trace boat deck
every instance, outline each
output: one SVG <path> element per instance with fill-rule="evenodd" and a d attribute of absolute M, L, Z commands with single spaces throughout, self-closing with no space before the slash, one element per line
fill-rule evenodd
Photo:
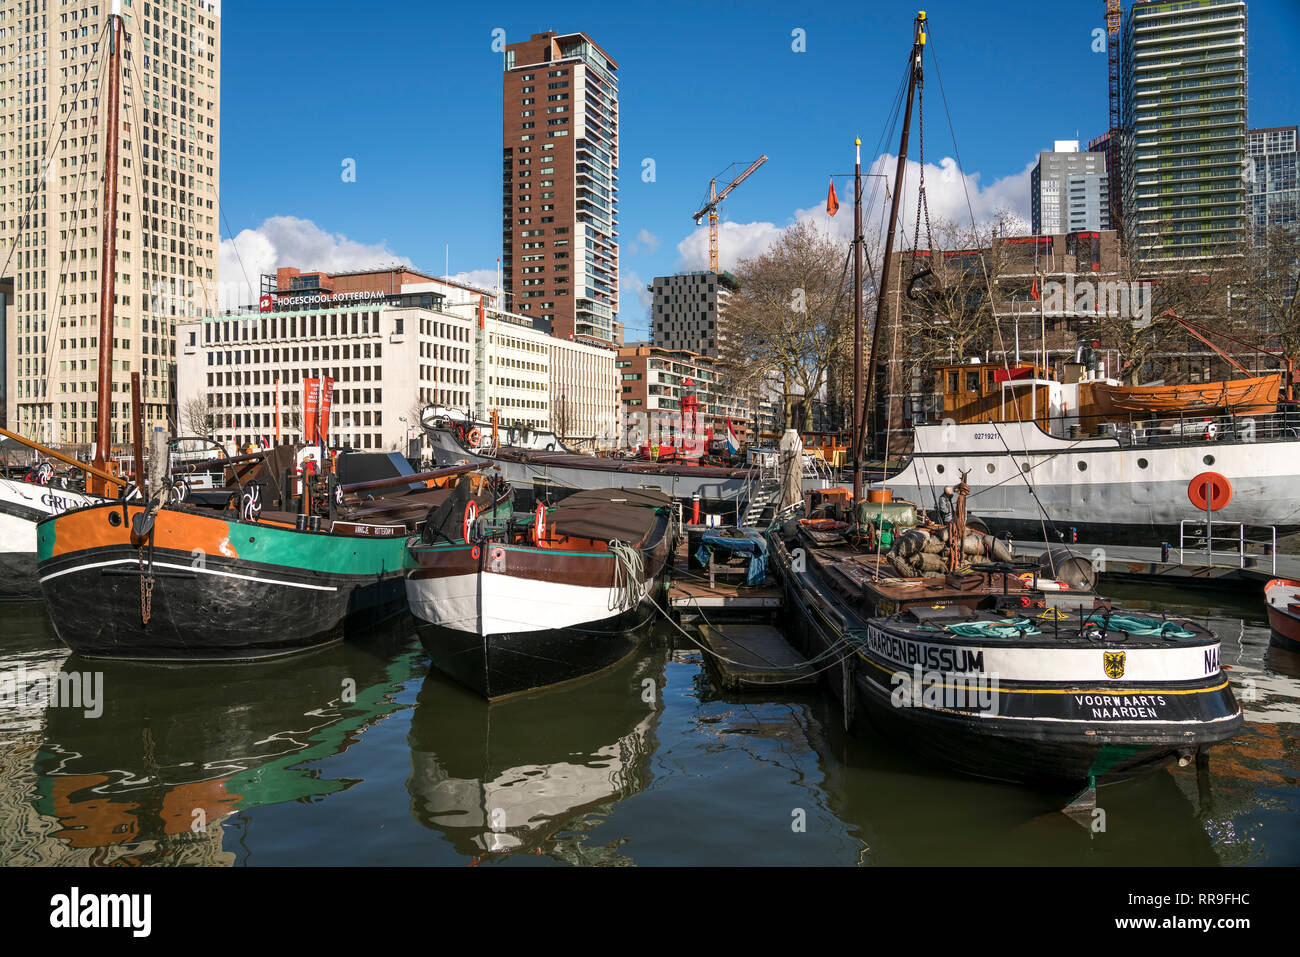
<path fill-rule="evenodd" d="M 822 579 L 843 599 L 855 605 L 883 606 L 885 610 L 891 611 L 917 604 L 956 600 L 968 604 L 995 604 L 1000 600 L 1015 600 L 1031 593 L 1030 582 L 1021 579 L 1018 572 L 967 570 L 921 579 L 901 576 L 882 555 L 861 551 L 847 544 L 804 549 L 808 560 L 821 574 Z"/>

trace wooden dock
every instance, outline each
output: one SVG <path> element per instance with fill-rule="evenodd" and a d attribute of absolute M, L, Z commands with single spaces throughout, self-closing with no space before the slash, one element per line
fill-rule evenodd
<path fill-rule="evenodd" d="M 704 624 L 697 628 L 702 641 L 713 653 L 704 655 L 714 679 L 723 691 L 734 692 L 762 690 L 770 692 L 774 690 L 807 691 L 815 689 L 818 674 L 804 657 L 792 647 L 775 627 L 767 624 L 747 622 L 728 622 L 722 625 Z"/>
<path fill-rule="evenodd" d="M 1265 582 L 1277 577 L 1300 578 L 1300 556 L 1280 554 L 1276 555 L 1276 572 L 1272 556 L 1247 553 L 1244 567 L 1236 551 L 1217 554 L 1209 562 L 1204 551 L 1184 553 L 1181 563 L 1177 547 L 1169 549 L 1167 559 L 1159 546 L 1111 545 L 1072 543 L 1067 546 L 1076 556 L 1098 563 L 1099 581 L 1160 584 L 1176 587 L 1242 589 L 1256 590 L 1261 596 Z M 1036 554 L 1044 549 L 1040 543 L 1017 541 L 1013 545 L 1018 554 Z"/>
<path fill-rule="evenodd" d="M 721 563 L 711 560 L 708 568 L 691 568 L 684 540 L 675 553 L 668 594 L 669 609 L 684 621 L 705 617 L 769 617 L 779 611 L 783 603 L 783 589 L 770 578 L 763 585 L 745 586 L 746 568 L 745 562 Z"/>

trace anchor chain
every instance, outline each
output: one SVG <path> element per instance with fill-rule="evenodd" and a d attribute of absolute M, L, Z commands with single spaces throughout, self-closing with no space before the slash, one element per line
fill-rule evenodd
<path fill-rule="evenodd" d="M 152 561 L 147 576 L 144 561 L 144 547 L 142 543 L 138 548 L 138 559 L 140 574 L 140 595 L 142 624 L 146 625 L 150 622 L 152 611 L 152 593 L 154 585 L 154 578 L 152 574 Z"/>

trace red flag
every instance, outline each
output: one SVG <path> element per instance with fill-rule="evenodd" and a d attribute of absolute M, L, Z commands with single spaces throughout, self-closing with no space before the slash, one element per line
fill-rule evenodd
<path fill-rule="evenodd" d="M 831 180 L 829 188 L 826 209 L 828 216 L 833 217 L 838 210 L 839 205 L 834 187 L 833 180 Z"/>
<path fill-rule="evenodd" d="M 317 418 L 321 394 L 321 379 L 313 378 L 303 378 L 303 412 L 302 423 L 304 444 L 315 444 L 317 429 Z"/>
<path fill-rule="evenodd" d="M 1038 281 L 1036 275 L 1031 286 L 1031 295 L 1034 300 L 1040 300 L 1040 297 L 1038 289 Z"/>

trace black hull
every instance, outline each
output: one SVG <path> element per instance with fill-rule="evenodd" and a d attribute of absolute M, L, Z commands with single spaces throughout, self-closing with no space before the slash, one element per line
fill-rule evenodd
<path fill-rule="evenodd" d="M 37 571 L 36 553 L 32 552 L 0 552 L 0 600 L 40 600 L 41 593 Z"/>
<path fill-rule="evenodd" d="M 1300 642 L 1282 634 L 1274 629 L 1270 628 L 1270 641 L 1274 646 L 1292 653 L 1300 654 Z"/>
<path fill-rule="evenodd" d="M 42 566 L 43 588 L 51 618 L 59 637 L 74 651 L 87 657 L 168 661 L 205 660 L 239 661 L 272 658 L 336 642 L 406 610 L 404 578 L 400 569 L 380 577 L 337 575 L 207 556 L 205 569 L 192 569 L 190 555 L 156 548 L 150 621 L 143 623 L 138 552 L 133 548 L 108 548 L 72 556 L 64 564 L 55 559 Z M 89 567 L 117 559 L 128 561 L 105 567 Z"/>
<path fill-rule="evenodd" d="M 1234 736 L 1244 723 L 1227 682 L 1206 696 L 1208 700 L 1195 705 L 1171 706 L 1171 718 L 1198 720 L 1194 729 L 1185 731 L 1112 721 L 1090 723 L 1067 717 L 1069 693 L 1018 694 L 1003 718 L 980 717 L 958 711 L 914 706 L 897 708 L 891 697 L 895 667 L 863 653 L 846 655 L 839 664 L 822 672 L 824 682 L 852 724 L 863 724 L 904 751 L 956 771 L 981 778 L 1074 791 L 1091 782 L 1108 783 L 1135 776 L 1178 759 L 1192 759 L 1198 750 Z M 846 651 L 845 641 L 826 617 L 819 602 L 792 583 L 788 567 L 782 567 L 786 595 L 787 633 L 806 656 L 840 656 Z M 839 616 L 848 609 L 829 600 L 824 607 Z M 865 630 L 866 623 L 850 614 L 845 620 L 852 627 Z M 1195 709 L 1214 708 L 1214 723 Z"/>
<path fill-rule="evenodd" d="M 613 618 L 575 628 L 483 635 L 418 622 L 417 633 L 434 666 L 450 677 L 491 701 L 557 685 L 598 673 L 621 662 L 637 648 L 645 631 L 641 626 L 655 613 L 645 603 Z"/>

